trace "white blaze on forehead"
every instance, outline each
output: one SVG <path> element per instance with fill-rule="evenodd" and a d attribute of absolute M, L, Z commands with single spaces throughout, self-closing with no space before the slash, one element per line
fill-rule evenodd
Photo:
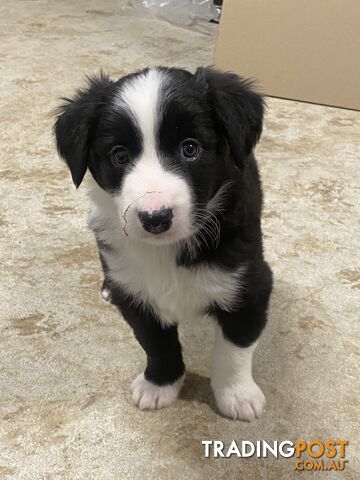
<path fill-rule="evenodd" d="M 115 105 L 126 108 L 134 119 L 142 134 L 143 148 L 144 157 L 149 158 L 149 155 L 154 156 L 156 148 L 156 130 L 160 120 L 159 115 L 160 111 L 159 106 L 160 93 L 166 80 L 165 72 L 155 69 L 151 69 L 146 72 L 141 74 L 126 82 L 115 98 Z"/>
<path fill-rule="evenodd" d="M 125 81 L 119 90 L 114 102 L 115 107 L 127 111 L 140 131 L 142 139 L 142 146 L 141 151 L 124 177 L 123 186 L 114 200 L 120 213 L 120 217 L 124 218 L 126 211 L 126 226 L 128 235 L 143 235 L 143 229 L 140 224 L 138 216 L 138 211 L 155 211 L 164 207 L 173 209 L 173 220 L 171 228 L 166 234 L 179 238 L 184 238 L 190 234 L 191 228 L 191 192 L 188 184 L 181 176 L 164 168 L 162 155 L 157 144 L 157 135 L 162 119 L 164 100 L 167 96 L 171 85 L 170 79 L 165 70 L 151 69 Z"/>

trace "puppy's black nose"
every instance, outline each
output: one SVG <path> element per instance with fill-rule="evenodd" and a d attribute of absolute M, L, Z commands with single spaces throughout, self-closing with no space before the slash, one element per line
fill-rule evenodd
<path fill-rule="evenodd" d="M 162 207 L 161 209 L 153 211 L 141 211 L 138 215 L 144 229 L 149 232 L 155 234 L 161 233 L 167 231 L 170 227 L 172 223 L 173 213 L 171 208 Z"/>

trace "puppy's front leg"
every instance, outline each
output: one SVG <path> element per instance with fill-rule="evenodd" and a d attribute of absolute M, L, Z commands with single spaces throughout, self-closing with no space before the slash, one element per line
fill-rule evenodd
<path fill-rule="evenodd" d="M 115 288 L 112 292 L 112 303 L 118 307 L 125 319 L 133 329 L 135 336 L 145 351 L 147 358 L 147 366 L 144 372 L 136 377 L 131 386 L 133 402 L 141 409 L 158 409 L 168 406 L 176 400 L 183 384 L 185 368 L 182 357 L 181 345 L 178 338 L 177 325 L 163 326 L 151 308 L 141 305 L 136 305 L 127 295 Z"/>
<path fill-rule="evenodd" d="M 243 289 L 239 306 L 231 311 L 225 311 L 216 307 L 213 312 L 217 320 L 215 342 L 212 363 L 211 383 L 218 408 L 222 414 L 230 418 L 250 421 L 260 416 L 265 406 L 265 398 L 261 390 L 255 382 L 252 375 L 252 359 L 258 338 L 266 322 L 266 313 L 272 282 L 270 270 L 265 263 L 258 275 L 249 275 L 246 290 Z M 256 284 L 251 285 L 251 278 L 257 278 Z"/>
<path fill-rule="evenodd" d="M 265 405 L 265 398 L 261 390 L 252 378 L 252 358 L 256 343 L 248 347 L 243 348 L 236 345 L 224 337 L 221 327 L 216 326 L 216 335 L 212 363 L 211 384 L 219 411 L 224 415 L 231 418 L 250 421 L 260 416 Z"/>

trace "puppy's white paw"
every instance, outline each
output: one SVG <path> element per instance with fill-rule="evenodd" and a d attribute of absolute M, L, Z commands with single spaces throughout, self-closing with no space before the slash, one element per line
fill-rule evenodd
<path fill-rule="evenodd" d="M 255 382 L 252 379 L 251 382 L 233 385 L 219 389 L 213 388 L 216 401 L 219 411 L 225 416 L 237 420 L 251 421 L 260 416 L 264 409 L 266 403 L 264 394 Z"/>
<path fill-rule="evenodd" d="M 138 375 L 132 383 L 131 387 L 133 402 L 141 409 L 160 409 L 168 406 L 176 400 L 182 387 L 185 375 L 181 377 L 172 384 L 161 386 L 155 385 L 146 379 L 143 373 Z"/>

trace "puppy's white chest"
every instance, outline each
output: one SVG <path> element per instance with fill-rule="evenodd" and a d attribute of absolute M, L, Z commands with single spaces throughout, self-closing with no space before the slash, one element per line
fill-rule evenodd
<path fill-rule="evenodd" d="M 105 257 L 110 270 L 109 274 L 113 280 L 129 292 L 135 300 L 152 306 L 159 316 L 162 323 L 167 324 L 177 323 L 185 317 L 195 317 L 203 313 L 208 306 L 215 303 L 227 311 L 239 301 L 241 278 L 244 272 L 244 268 L 229 272 L 217 267 L 206 265 L 197 266 L 190 269 L 176 266 L 176 251 L 170 247 L 148 247 L 137 248 L 133 246 L 127 248 L 105 252 Z"/>

